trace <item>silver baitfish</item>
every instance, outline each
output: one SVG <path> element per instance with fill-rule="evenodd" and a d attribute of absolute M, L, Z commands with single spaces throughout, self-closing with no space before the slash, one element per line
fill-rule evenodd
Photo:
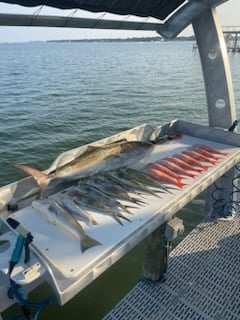
<path fill-rule="evenodd" d="M 130 168 L 124 168 L 120 170 L 122 172 L 127 176 L 130 178 L 135 179 L 141 182 L 157 188 L 159 188 L 166 192 L 169 192 L 169 188 L 168 188 L 157 180 L 144 173 L 134 169 Z"/>
<path fill-rule="evenodd" d="M 108 175 L 109 175 L 116 180 L 118 180 L 123 183 L 127 185 L 128 185 L 145 192 L 146 193 L 151 194 L 155 196 L 160 197 L 158 194 L 159 191 L 155 190 L 153 190 L 149 187 L 148 187 L 137 181 L 133 181 L 132 179 L 129 179 L 129 177 L 118 171 L 113 171 L 115 172 L 109 172 Z"/>
<path fill-rule="evenodd" d="M 88 222 L 93 225 L 97 225 L 98 224 L 96 221 L 89 212 L 88 212 L 83 208 L 73 199 L 65 192 L 66 193 L 61 193 L 60 198 L 60 200 L 59 200 L 61 204 L 65 209 L 69 211 L 73 214 L 82 218 Z"/>
<path fill-rule="evenodd" d="M 129 194 L 129 193 L 122 188 L 121 187 L 117 187 L 115 183 L 113 182 L 107 182 L 107 179 L 104 180 L 104 178 L 102 179 L 98 177 L 93 177 L 93 179 L 89 179 L 87 180 L 87 184 L 94 187 L 105 194 L 109 196 L 117 198 L 117 199 L 127 201 L 132 202 L 138 205 L 141 205 L 145 203 L 145 202 L 141 200 L 130 195 Z"/>
<path fill-rule="evenodd" d="M 68 192 L 69 196 L 74 197 L 75 201 L 81 205 L 85 206 L 84 207 L 92 209 L 96 211 L 102 210 L 107 213 L 111 215 L 116 221 L 122 225 L 120 218 L 130 221 L 130 220 L 117 210 L 117 208 L 114 209 L 112 208 L 116 206 L 111 206 L 110 204 L 106 204 L 99 196 L 98 198 L 94 197 L 85 191 L 81 191 L 79 188 L 73 187 Z"/>
<path fill-rule="evenodd" d="M 131 213 L 128 208 L 130 207 L 131 209 L 131 206 L 127 205 L 129 206 L 124 205 L 119 201 L 105 194 L 101 191 L 95 187 L 91 185 L 83 184 L 79 184 L 77 187 L 83 192 L 84 192 L 97 199 L 100 199 L 109 205 L 120 208 L 124 211 L 129 214 L 131 214 Z"/>

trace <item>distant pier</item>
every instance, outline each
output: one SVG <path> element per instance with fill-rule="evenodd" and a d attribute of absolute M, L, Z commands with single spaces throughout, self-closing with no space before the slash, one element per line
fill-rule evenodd
<path fill-rule="evenodd" d="M 234 53 L 236 52 L 240 52 L 240 26 L 224 26 L 223 29 L 223 31 L 226 43 L 227 50 Z"/>
<path fill-rule="evenodd" d="M 228 52 L 236 53 L 236 52 L 240 53 L 240 26 L 223 26 L 223 32 Z M 196 42 L 193 46 L 193 51 L 196 51 L 197 49 L 198 48 Z"/>

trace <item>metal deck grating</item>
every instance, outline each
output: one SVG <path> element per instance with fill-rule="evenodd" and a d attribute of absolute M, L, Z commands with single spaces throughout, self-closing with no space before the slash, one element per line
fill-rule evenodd
<path fill-rule="evenodd" d="M 167 276 L 167 280 L 163 283 L 141 280 L 119 304 L 114 307 L 103 319 L 108 320 L 190 320 L 240 320 L 240 216 L 238 215 L 231 221 L 216 221 L 206 220 L 197 226 L 170 254 L 169 265 Z"/>

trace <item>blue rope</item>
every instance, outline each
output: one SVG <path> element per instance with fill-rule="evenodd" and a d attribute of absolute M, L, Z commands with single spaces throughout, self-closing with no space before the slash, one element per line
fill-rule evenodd
<path fill-rule="evenodd" d="M 24 262 L 26 263 L 30 258 L 30 254 L 28 246 L 30 242 L 32 242 L 33 238 L 30 232 L 28 235 L 24 236 L 21 234 L 18 235 L 17 241 L 10 259 L 9 264 L 9 269 L 8 271 L 10 283 L 10 288 L 8 292 L 9 298 L 14 298 L 18 301 L 22 308 L 22 314 L 15 315 L 11 320 L 22 319 L 33 320 L 37 320 L 40 312 L 43 308 L 48 306 L 54 302 L 55 298 L 51 296 L 39 303 L 33 303 L 24 298 L 24 295 L 22 291 L 22 288 L 11 279 L 10 276 L 15 266 L 20 260 L 24 246 L 25 248 L 25 257 Z M 15 228 L 20 224 L 13 219 L 8 218 L 11 223 L 12 228 L 14 223 Z M 31 317 L 31 313 L 28 308 L 36 309 L 34 313 Z"/>
<path fill-rule="evenodd" d="M 10 281 L 12 292 L 14 296 L 21 305 L 35 309 L 35 311 L 32 317 L 31 316 L 31 320 L 37 320 L 39 315 L 39 314 L 43 308 L 48 306 L 54 303 L 55 302 L 55 298 L 54 296 L 50 296 L 42 301 L 38 303 L 34 303 L 27 300 L 23 298 L 22 294 L 20 292 L 21 287 L 17 286 L 15 282 L 10 279 Z M 20 314 L 13 317 L 11 320 L 20 319 L 20 318 L 25 319 L 26 319 L 26 316 L 24 314 Z"/>

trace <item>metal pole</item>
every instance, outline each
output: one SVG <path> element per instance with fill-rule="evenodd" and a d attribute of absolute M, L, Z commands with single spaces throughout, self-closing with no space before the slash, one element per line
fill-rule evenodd
<path fill-rule="evenodd" d="M 215 7 L 207 10 L 192 22 L 198 46 L 202 67 L 205 84 L 207 101 L 209 122 L 210 126 L 228 129 L 236 119 L 236 113 L 234 95 L 230 67 L 224 37 Z M 219 201 L 225 202 L 228 201 L 229 194 L 233 191 L 232 180 L 234 176 L 234 171 L 232 168 L 226 176 L 218 181 L 219 194 L 218 195 Z M 206 214 L 209 215 L 212 211 L 213 200 L 211 195 L 214 188 L 213 186 L 209 188 L 206 203 Z"/>
<path fill-rule="evenodd" d="M 210 126 L 228 129 L 236 118 L 235 102 L 234 97 L 230 67 L 224 37 L 220 23 L 217 14 L 215 7 L 207 10 L 196 19 L 193 20 L 193 26 L 197 42 L 202 65 L 203 74 L 205 83 L 209 120 Z"/>

